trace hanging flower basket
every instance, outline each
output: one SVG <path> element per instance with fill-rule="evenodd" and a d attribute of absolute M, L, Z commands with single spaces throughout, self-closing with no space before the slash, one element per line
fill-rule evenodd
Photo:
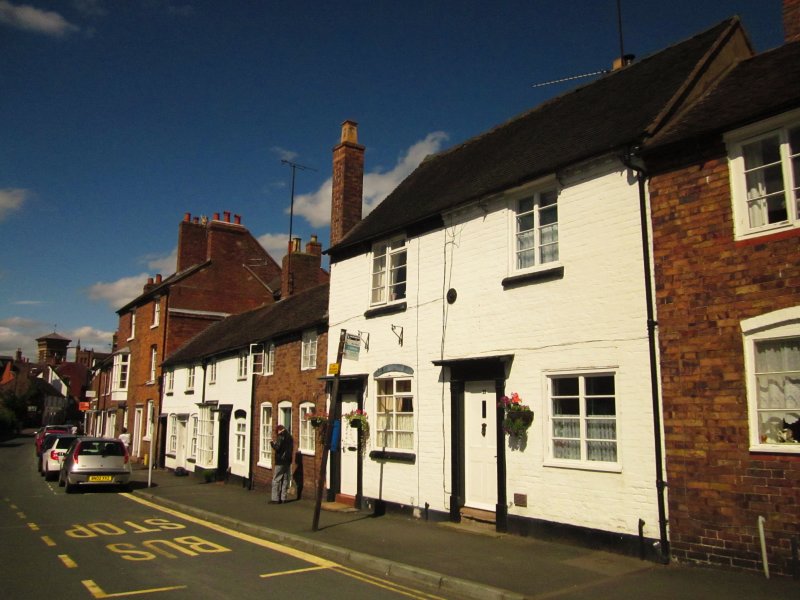
<path fill-rule="evenodd" d="M 312 427 L 317 428 L 321 427 L 327 423 L 328 419 L 328 415 L 325 413 L 315 413 L 307 416 L 306 419 L 308 420 Z"/>
<path fill-rule="evenodd" d="M 507 434 L 522 437 L 527 436 L 527 431 L 530 427 L 534 419 L 534 414 L 530 407 L 522 403 L 521 399 L 517 393 L 514 393 L 509 396 L 503 396 L 497 404 L 505 409 L 505 416 L 502 423 L 503 430 Z"/>
<path fill-rule="evenodd" d="M 369 423 L 367 414 L 364 410 L 356 409 L 342 416 L 347 420 L 347 421 L 350 426 L 358 431 L 358 435 L 361 441 L 361 452 L 364 453 L 369 441 Z"/>

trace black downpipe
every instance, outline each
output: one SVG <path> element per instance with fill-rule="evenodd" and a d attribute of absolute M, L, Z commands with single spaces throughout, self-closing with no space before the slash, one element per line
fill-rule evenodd
<path fill-rule="evenodd" d="M 254 482 L 254 465 L 256 453 L 261 448 L 256 448 L 254 443 L 255 437 L 255 418 L 257 409 L 255 397 L 256 385 L 256 374 L 251 374 L 250 407 L 250 434 L 247 489 L 252 491 L 255 487 Z"/>
<path fill-rule="evenodd" d="M 657 322 L 654 315 L 654 296 L 652 286 L 649 245 L 650 246 L 647 211 L 646 190 L 647 175 L 644 168 L 633 164 L 636 148 L 629 148 L 622 157 L 622 163 L 636 174 L 638 184 L 640 217 L 644 271 L 649 355 L 655 450 L 657 501 L 660 537 L 660 549 L 659 554 L 661 562 L 667 565 L 670 561 L 670 556 L 665 499 L 665 489 L 667 485 L 664 479 L 663 468 L 662 438 L 661 429 L 662 425 L 657 362 L 656 333 Z"/>

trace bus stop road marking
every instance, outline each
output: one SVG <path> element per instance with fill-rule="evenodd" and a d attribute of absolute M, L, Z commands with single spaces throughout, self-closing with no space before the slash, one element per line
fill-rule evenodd
<path fill-rule="evenodd" d="M 92 580 L 83 580 L 82 583 L 91 594 L 93 598 L 99 599 L 124 597 L 128 596 L 141 595 L 183 589 L 189 587 L 184 585 L 178 586 L 171 586 L 139 590 L 124 592 L 108 593 L 104 591 Z"/>

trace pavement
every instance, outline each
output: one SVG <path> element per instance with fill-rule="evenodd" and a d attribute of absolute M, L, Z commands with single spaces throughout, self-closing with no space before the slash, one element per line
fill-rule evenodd
<path fill-rule="evenodd" d="M 449 599 L 507 600 L 548 598 L 594 600 L 638 598 L 659 599 L 770 599 L 798 597 L 800 582 L 786 577 L 765 578 L 765 574 L 679 564 L 664 565 L 571 543 L 496 533 L 493 528 L 436 522 L 390 512 L 380 516 L 334 503 L 323 503 L 317 531 L 312 530 L 315 504 L 311 499 L 269 505 L 268 489 L 249 490 L 240 483 L 206 483 L 193 476 L 176 476 L 171 470 L 135 470 L 131 493 L 153 502 L 229 528 L 308 552 L 335 562 L 417 587 Z"/>

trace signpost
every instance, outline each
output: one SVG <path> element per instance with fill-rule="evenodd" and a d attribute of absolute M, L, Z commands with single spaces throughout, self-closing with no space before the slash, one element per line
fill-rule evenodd
<path fill-rule="evenodd" d="M 333 426 L 332 419 L 338 418 L 339 404 L 338 395 L 341 366 L 347 334 L 346 329 L 341 329 L 336 362 L 329 365 L 329 373 L 334 376 L 331 394 L 331 405 L 328 418 L 328 424 L 325 434 L 325 440 L 321 460 L 320 470 L 317 483 L 316 500 L 312 526 L 312 531 L 318 531 L 322 499 L 325 484 L 328 456 L 330 452 L 333 430 Z"/>

